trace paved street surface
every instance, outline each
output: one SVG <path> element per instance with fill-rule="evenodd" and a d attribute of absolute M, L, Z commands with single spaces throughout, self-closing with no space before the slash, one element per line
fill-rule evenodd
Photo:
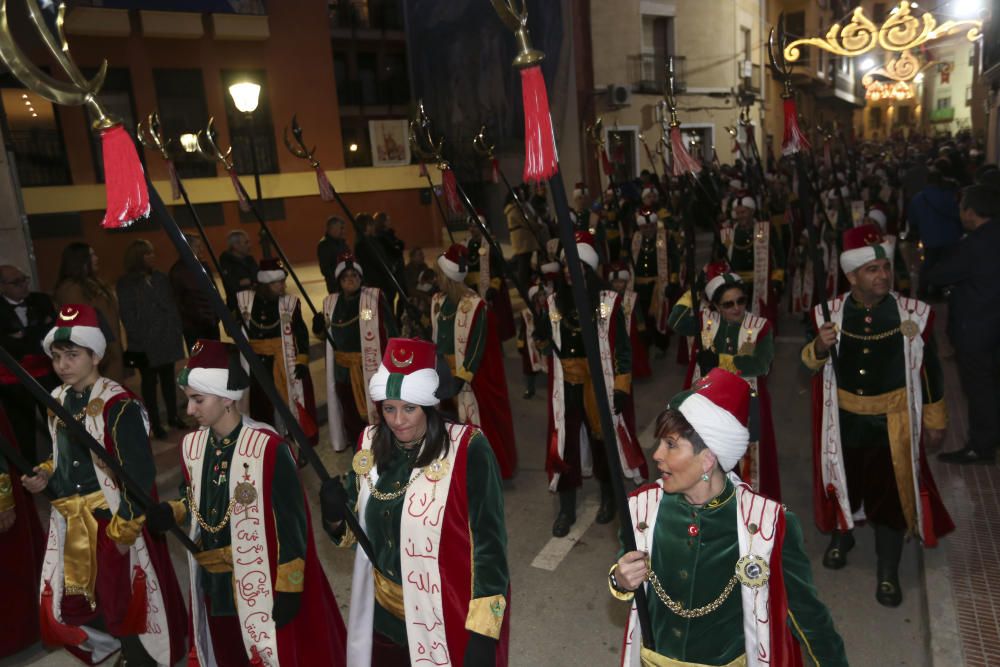
<path fill-rule="evenodd" d="M 852 666 L 1000 665 L 1000 641 L 991 602 L 999 587 L 989 573 L 997 568 L 996 537 L 1000 532 L 996 488 L 1000 488 L 995 467 L 947 472 L 935 467 L 942 490 L 959 526 L 957 534 L 945 539 L 944 548 L 922 554 L 914 543 L 908 544 L 901 569 L 904 603 L 897 609 L 887 609 L 875 603 L 874 540 L 870 527 L 857 530 L 858 543 L 846 568 L 835 573 L 821 568 L 820 559 L 827 540 L 812 525 L 810 423 L 807 380 L 797 361 L 804 331 L 797 321 L 787 316 L 781 323 L 771 384 L 785 504 L 801 517 L 819 596 L 826 602 L 845 641 Z M 556 497 L 547 492 L 544 465 L 547 391 L 541 390 L 533 400 L 521 399 L 520 362 L 512 343 L 506 348 L 506 365 L 521 465 L 516 478 L 504 486 L 513 594 L 512 601 L 511 664 L 517 667 L 617 665 L 627 608 L 607 594 L 606 574 L 617 553 L 616 524 L 601 526 L 592 524 L 598 493 L 596 481 L 588 481 L 580 498 L 580 520 L 569 537 L 554 541 L 549 530 L 556 511 Z M 654 360 L 655 376 L 635 384 L 637 421 L 644 446 L 650 451 L 652 422 L 669 397 L 681 388 L 682 370 L 674 361 L 676 337 L 665 360 Z M 346 620 L 352 554 L 332 547 L 317 528 L 319 552 Z M 169 442 L 156 443 L 161 497 L 177 497 L 179 433 L 173 432 Z M 40 647 L 0 663 L 0 665 L 77 665 L 66 653 L 47 653 Z M 350 454 L 334 454 L 325 443 L 320 454 L 332 469 L 343 472 L 350 464 Z M 952 361 L 946 360 L 953 417 L 961 407 Z M 945 447 L 950 449 L 962 441 L 964 416 L 958 414 Z M 173 544 L 172 555 L 186 593 L 187 571 L 180 548 Z M 311 364 L 319 401 L 324 401 L 321 360 Z M 304 471 L 316 524 L 316 476 Z M 312 266 L 302 271 L 311 291 L 322 291 Z M 932 638 L 928 616 L 934 618 L 935 631 Z"/>

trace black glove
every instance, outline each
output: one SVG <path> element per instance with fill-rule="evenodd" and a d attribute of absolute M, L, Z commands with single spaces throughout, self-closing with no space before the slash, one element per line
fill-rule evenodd
<path fill-rule="evenodd" d="M 470 632 L 463 660 L 463 667 L 495 667 L 496 663 L 496 654 L 497 640 L 474 632 Z"/>
<path fill-rule="evenodd" d="M 457 396 L 461 391 L 465 384 L 465 380 L 457 377 L 453 377 L 452 384 L 453 393 L 452 397 Z"/>
<path fill-rule="evenodd" d="M 486 290 L 483 298 L 488 302 L 492 302 L 496 296 L 497 292 L 496 288 L 490 287 Z"/>
<path fill-rule="evenodd" d="M 625 407 L 628 395 L 627 393 L 616 389 L 613 393 L 613 407 L 616 415 L 621 414 Z"/>
<path fill-rule="evenodd" d="M 299 610 L 301 602 L 301 593 L 296 593 L 280 591 L 276 593 L 272 614 L 276 628 L 280 628 L 294 619 Z"/>
<path fill-rule="evenodd" d="M 697 354 L 697 362 L 703 375 L 713 368 L 717 367 L 719 364 L 719 356 L 717 352 L 710 350 L 702 349 Z"/>
<path fill-rule="evenodd" d="M 303 380 L 308 376 L 309 372 L 307 364 L 296 364 L 294 370 L 294 375 L 295 379 L 299 380 Z"/>
<path fill-rule="evenodd" d="M 321 513 L 324 522 L 335 524 L 345 520 L 345 510 L 348 500 L 347 494 L 339 477 L 335 477 L 324 481 L 321 486 L 319 495 L 320 499 Z"/>
<path fill-rule="evenodd" d="M 152 534 L 157 535 L 162 535 L 169 531 L 176 524 L 173 509 L 168 502 L 161 502 L 148 508 L 146 515 L 146 520 L 145 524 Z"/>
<path fill-rule="evenodd" d="M 314 316 L 312 322 L 312 331 L 317 337 L 325 337 L 326 322 L 324 314 L 321 312 L 317 312 Z"/>

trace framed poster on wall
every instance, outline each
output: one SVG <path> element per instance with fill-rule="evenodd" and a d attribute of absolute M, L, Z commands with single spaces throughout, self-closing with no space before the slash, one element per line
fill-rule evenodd
<path fill-rule="evenodd" d="M 410 164 L 411 159 L 408 138 L 408 119 L 399 119 L 377 120 L 369 121 L 369 129 L 372 152 L 372 162 L 375 167 L 406 165 Z"/>

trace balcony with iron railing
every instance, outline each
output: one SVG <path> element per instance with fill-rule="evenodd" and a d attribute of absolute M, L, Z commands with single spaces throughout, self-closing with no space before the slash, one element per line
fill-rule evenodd
<path fill-rule="evenodd" d="M 662 54 L 639 54 L 628 57 L 628 63 L 629 81 L 634 92 L 639 94 L 662 95 L 666 87 L 668 55 Z M 687 89 L 686 74 L 686 60 L 684 56 L 673 56 L 674 68 L 675 92 L 682 93 Z"/>

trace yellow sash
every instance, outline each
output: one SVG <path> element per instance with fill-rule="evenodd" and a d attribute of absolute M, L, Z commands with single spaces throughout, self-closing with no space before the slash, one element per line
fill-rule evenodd
<path fill-rule="evenodd" d="M 403 600 L 403 590 L 401 585 L 396 583 L 382 575 L 377 569 L 373 569 L 374 579 L 374 595 L 378 604 L 397 618 L 405 621 L 405 610 Z"/>
<path fill-rule="evenodd" d="M 84 496 L 76 495 L 52 500 L 52 506 L 66 519 L 66 532 L 63 555 L 64 567 L 65 595 L 84 595 L 93 608 L 95 604 L 94 596 L 97 569 L 96 554 L 98 534 L 98 524 L 93 515 L 93 511 L 110 509 L 102 491 L 98 490 Z"/>
<path fill-rule="evenodd" d="M 362 364 L 362 356 L 361 352 L 355 352 L 337 351 L 335 358 L 335 364 L 348 370 L 350 374 L 350 382 L 354 399 L 358 413 L 362 418 L 366 420 L 368 415 L 366 397 L 366 385 L 364 379 Z"/>
<path fill-rule="evenodd" d="M 696 663 L 677 660 L 663 656 L 642 646 L 640 654 L 640 659 L 642 667 L 712 667 L 701 663 Z M 745 654 L 719 667 L 746 667 L 747 663 Z"/>
<path fill-rule="evenodd" d="M 264 339 L 253 339 L 249 340 L 251 347 L 256 354 L 263 356 L 273 356 L 273 377 L 276 387 L 284 402 L 288 404 L 288 379 L 285 364 L 283 346 L 281 337 Z"/>

